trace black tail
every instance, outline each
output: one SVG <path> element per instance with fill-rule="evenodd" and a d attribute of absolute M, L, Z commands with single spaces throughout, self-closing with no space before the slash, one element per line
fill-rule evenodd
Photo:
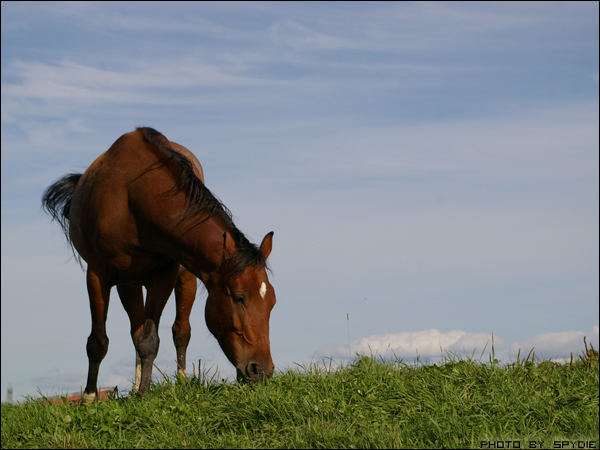
<path fill-rule="evenodd" d="M 68 242 L 71 243 L 69 232 L 70 206 L 73 192 L 82 174 L 68 174 L 47 188 L 42 198 L 42 207 L 52 218 L 52 220 L 57 220 L 61 226 Z"/>

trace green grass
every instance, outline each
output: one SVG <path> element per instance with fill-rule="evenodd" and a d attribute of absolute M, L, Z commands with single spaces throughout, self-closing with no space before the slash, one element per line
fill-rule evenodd
<path fill-rule="evenodd" d="M 598 355 L 593 351 L 569 364 L 561 365 L 547 361 L 539 363 L 527 360 L 503 366 L 494 361 L 487 363 L 452 358 L 436 365 L 411 365 L 400 362 L 389 363 L 373 357 L 359 357 L 350 365 L 333 371 L 317 365 L 276 375 L 271 381 L 254 384 L 233 384 L 209 382 L 207 376 L 153 384 L 151 391 L 145 398 L 126 397 L 85 405 L 59 404 L 55 406 L 35 399 L 16 405 L 2 404 L 1 448 L 207 448 L 481 448 L 481 442 L 519 441 L 521 448 L 528 448 L 529 441 L 544 441 L 543 447 L 552 448 L 554 440 L 591 441 L 598 449 L 599 399 Z"/>

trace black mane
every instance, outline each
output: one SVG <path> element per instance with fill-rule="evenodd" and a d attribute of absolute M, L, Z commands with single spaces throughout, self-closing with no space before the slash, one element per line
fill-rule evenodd
<path fill-rule="evenodd" d="M 206 220 L 214 215 L 222 222 L 228 232 L 233 238 L 236 245 L 236 252 L 223 263 L 220 270 L 226 278 L 241 273 L 248 266 L 254 264 L 260 267 L 266 267 L 266 261 L 263 255 L 255 244 L 251 243 L 233 222 L 231 213 L 228 208 L 220 202 L 195 174 L 191 162 L 181 154 L 172 149 L 166 137 L 151 127 L 140 127 L 136 129 L 140 131 L 145 141 L 161 152 L 165 157 L 160 161 L 160 165 L 167 165 L 171 162 L 180 169 L 179 174 L 175 174 L 176 178 L 176 184 L 170 192 L 175 193 L 184 192 L 188 201 L 188 207 L 182 219 L 203 214 L 198 223 Z"/>

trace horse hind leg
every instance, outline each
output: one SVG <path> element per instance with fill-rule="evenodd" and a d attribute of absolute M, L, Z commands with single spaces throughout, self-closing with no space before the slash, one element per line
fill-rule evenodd
<path fill-rule="evenodd" d="M 158 329 L 161 315 L 165 305 L 169 297 L 173 290 L 177 274 L 178 264 L 173 264 L 156 271 L 152 280 L 147 286 L 147 296 L 146 300 L 144 321 L 143 325 L 134 339 L 137 351 L 141 360 L 141 377 L 139 391 L 139 395 L 143 395 L 149 390 L 152 374 L 152 366 L 158 352 L 160 340 L 158 334 Z"/>
<path fill-rule="evenodd" d="M 191 327 L 189 322 L 189 318 L 196 294 L 197 286 L 196 276 L 186 269 L 180 268 L 175 287 L 176 311 L 176 316 L 172 329 L 173 339 L 177 355 L 177 372 L 179 376 L 186 377 L 186 353 L 191 335 Z"/>
<path fill-rule="evenodd" d="M 129 316 L 131 337 L 135 348 L 136 338 L 140 334 L 144 321 L 144 305 L 143 294 L 141 285 L 118 285 L 117 289 L 123 306 Z M 136 347 L 135 354 L 136 352 L 135 379 L 132 392 L 138 392 L 141 380 L 141 358 Z"/>
<path fill-rule="evenodd" d="M 92 329 L 87 341 L 86 350 L 89 364 L 87 381 L 83 396 L 84 402 L 90 402 L 97 398 L 97 381 L 100 364 L 107 352 L 109 341 L 106 332 L 106 321 L 109 302 L 110 288 L 93 269 L 88 268 L 86 278 L 91 315 Z"/>

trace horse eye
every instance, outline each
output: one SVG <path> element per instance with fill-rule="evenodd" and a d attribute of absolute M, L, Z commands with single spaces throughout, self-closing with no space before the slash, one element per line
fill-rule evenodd
<path fill-rule="evenodd" d="M 244 295 L 240 294 L 232 294 L 232 300 L 237 303 L 245 304 L 245 299 Z"/>

